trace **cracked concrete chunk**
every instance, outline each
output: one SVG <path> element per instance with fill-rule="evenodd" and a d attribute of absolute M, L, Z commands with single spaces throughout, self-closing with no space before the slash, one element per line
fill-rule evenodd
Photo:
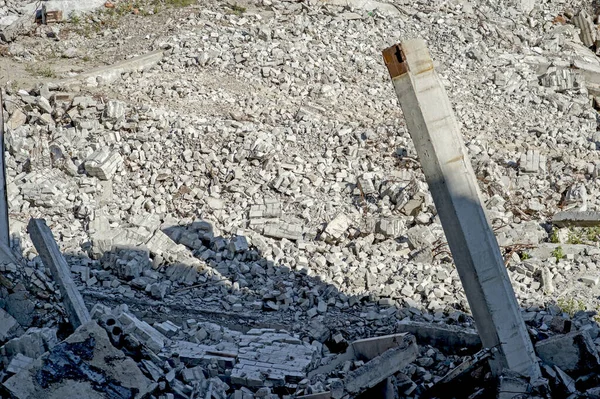
<path fill-rule="evenodd" d="M 150 381 L 143 375 L 134 361 L 112 346 L 105 331 L 93 321 L 80 327 L 67 339 L 54 347 L 49 352 L 38 358 L 27 367 L 4 383 L 7 390 L 15 397 L 19 399 L 63 399 L 67 397 L 96 398 L 142 398 L 151 387 Z"/>
<path fill-rule="evenodd" d="M 571 376 L 580 376 L 595 371 L 600 365 L 600 360 L 594 343 L 587 332 L 583 331 L 576 331 L 568 334 L 555 336 L 539 342 L 534 346 L 538 355 L 544 362 L 558 367 Z"/>
<path fill-rule="evenodd" d="M 97 150 L 91 155 L 87 159 L 85 163 L 85 170 L 89 175 L 97 177 L 102 180 L 110 180 L 114 175 L 123 162 L 121 155 L 117 151 L 112 151 L 107 148 L 102 148 Z"/>

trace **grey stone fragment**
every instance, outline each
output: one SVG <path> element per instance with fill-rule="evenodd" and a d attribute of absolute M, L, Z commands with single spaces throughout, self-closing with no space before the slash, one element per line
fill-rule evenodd
<path fill-rule="evenodd" d="M 535 348 L 538 355 L 545 363 L 558 367 L 571 376 L 580 376 L 597 370 L 600 365 L 600 360 L 595 345 L 587 332 L 583 331 L 577 331 L 568 334 L 555 336 L 536 343 Z"/>
<path fill-rule="evenodd" d="M 8 313 L 4 309 L 0 308 L 0 343 L 6 342 L 8 340 L 13 338 L 22 331 L 21 327 L 15 319 Z"/>
<path fill-rule="evenodd" d="M 324 237 L 326 241 L 333 241 L 343 239 L 344 235 L 350 226 L 352 221 L 349 217 L 342 213 L 339 213 L 329 222 L 324 231 Z"/>
<path fill-rule="evenodd" d="M 146 345 L 151 350 L 156 353 L 160 352 L 164 347 L 167 342 L 167 338 L 154 328 L 147 323 L 138 319 L 134 316 L 128 313 L 121 313 L 118 317 L 119 322 L 121 322 L 125 334 L 130 334 Z"/>
<path fill-rule="evenodd" d="M 269 237 L 281 239 L 284 238 L 295 241 L 300 240 L 302 237 L 303 229 L 302 231 L 302 226 L 296 224 L 281 222 L 276 224 L 268 224 L 264 226 L 263 231 L 263 235 Z"/>
<path fill-rule="evenodd" d="M 106 148 L 101 148 L 96 151 L 85 160 L 85 171 L 91 176 L 95 176 L 102 180 L 110 180 L 114 175 L 123 162 L 123 159 L 119 153 Z"/>
<path fill-rule="evenodd" d="M 527 173 L 544 173 L 546 170 L 546 157 L 536 150 L 528 150 L 527 152 L 521 155 L 520 162 L 520 167 L 522 172 Z"/>
<path fill-rule="evenodd" d="M 119 277 L 128 280 L 140 277 L 143 271 L 152 267 L 149 257 L 149 253 L 148 249 L 144 247 L 122 246 L 113 246 L 110 252 L 104 253 L 101 262 L 104 268 L 110 269 L 114 270 Z"/>
<path fill-rule="evenodd" d="M 590 47 L 595 44 L 596 38 L 596 28 L 593 22 L 592 18 L 585 10 L 581 10 L 572 20 L 573 24 L 580 29 L 580 38 L 585 46 Z"/>
<path fill-rule="evenodd" d="M 404 220 L 399 218 L 385 218 L 378 221 L 376 225 L 376 233 L 380 233 L 386 237 L 395 238 L 400 236 L 406 234 L 406 229 Z"/>
<path fill-rule="evenodd" d="M 500 375 L 497 391 L 497 399 L 512 399 L 516 396 L 521 395 L 527 395 L 530 393 L 531 385 L 528 380 L 528 379 L 520 375 L 509 370 L 505 370 L 501 376 Z"/>
<path fill-rule="evenodd" d="M 16 109 L 10 117 L 6 123 L 6 125 L 7 129 L 11 130 L 15 130 L 22 126 L 26 123 L 27 117 L 25 113 L 24 113 L 18 109 Z"/>
<path fill-rule="evenodd" d="M 579 74 L 573 72 L 572 70 L 564 68 L 559 68 L 551 67 L 545 74 L 540 77 L 540 82 L 543 86 L 552 88 L 558 91 L 563 91 L 581 87 L 583 84 L 582 79 Z"/>
<path fill-rule="evenodd" d="M 420 225 L 416 225 L 409 229 L 407 233 L 407 237 L 410 245 L 416 249 L 420 249 L 430 247 L 438 238 L 434 235 L 429 226 Z"/>
<path fill-rule="evenodd" d="M 580 278 L 583 283 L 591 287 L 596 286 L 598 283 L 600 279 L 600 276 L 596 275 L 585 275 Z"/>
<path fill-rule="evenodd" d="M 14 317 L 19 324 L 25 328 L 31 326 L 35 318 L 35 304 L 30 298 L 30 294 L 26 291 L 18 291 L 9 295 L 6 302 L 6 309 L 8 313 Z"/>
<path fill-rule="evenodd" d="M 113 100 L 109 100 L 106 105 L 104 112 L 104 118 L 111 120 L 116 120 L 125 117 L 125 107 L 124 103 L 119 101 Z"/>
<path fill-rule="evenodd" d="M 203 382 L 206 379 L 204 374 L 203 367 L 201 366 L 196 366 L 198 367 L 188 368 L 184 368 L 182 371 L 182 377 L 185 383 Z"/>
<path fill-rule="evenodd" d="M 28 367 L 35 359 L 25 356 L 19 352 L 10 362 L 6 368 L 7 373 L 16 374 L 22 370 Z"/>
<path fill-rule="evenodd" d="M 58 342 L 55 329 L 45 328 L 29 328 L 24 334 L 7 342 L 4 346 L 0 347 L 0 358 L 6 364 L 19 353 L 30 358 L 36 358 L 48 350 L 55 346 Z"/>

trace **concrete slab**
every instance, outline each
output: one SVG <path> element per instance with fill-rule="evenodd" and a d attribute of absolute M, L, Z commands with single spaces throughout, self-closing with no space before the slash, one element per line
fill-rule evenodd
<path fill-rule="evenodd" d="M 164 50 L 157 50 L 130 59 L 124 60 L 113 65 L 97 68 L 80 74 L 74 77 L 57 82 L 58 87 L 68 88 L 84 81 L 93 86 L 96 85 L 110 84 L 120 78 L 123 73 L 145 70 L 157 64 L 163 58 Z"/>
<path fill-rule="evenodd" d="M 402 342 L 396 347 L 388 350 L 381 355 L 368 362 L 363 366 L 349 373 L 346 377 L 344 383 L 346 390 L 351 393 L 357 393 L 375 386 L 397 372 L 416 359 L 418 352 L 416 341 L 414 336 L 408 334 L 403 337 Z"/>
<path fill-rule="evenodd" d="M 471 330 L 449 325 L 439 325 L 425 322 L 405 321 L 401 321 L 396 326 L 396 332 L 413 334 L 416 338 L 419 345 L 431 345 L 449 354 L 473 354 L 480 350 L 482 345 L 480 337 L 475 330 Z"/>
<path fill-rule="evenodd" d="M 62 11 L 65 18 L 67 18 L 72 13 L 79 13 L 95 11 L 100 8 L 104 8 L 105 0 L 51 0 L 44 2 L 47 11 Z M 31 15 L 36 9 L 42 8 L 41 7 L 38 2 L 25 5 L 20 10 Z"/>

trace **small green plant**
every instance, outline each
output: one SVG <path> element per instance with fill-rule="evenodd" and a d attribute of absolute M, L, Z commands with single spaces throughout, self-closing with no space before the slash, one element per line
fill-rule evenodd
<path fill-rule="evenodd" d="M 600 226 L 594 226 L 596 227 L 591 227 L 587 228 L 585 232 L 587 240 L 591 242 L 596 242 L 600 241 Z"/>
<path fill-rule="evenodd" d="M 553 243 L 559 243 L 558 228 L 557 230 L 556 228 L 552 230 L 552 233 L 550 237 L 550 242 Z"/>
<path fill-rule="evenodd" d="M 557 304 L 561 309 L 562 311 L 572 316 L 579 311 L 587 310 L 585 304 L 582 300 L 576 300 L 573 298 L 560 298 L 557 300 Z"/>
<path fill-rule="evenodd" d="M 40 67 L 33 66 L 29 65 L 31 66 L 26 67 L 26 71 L 33 75 L 38 76 L 49 78 L 55 78 L 56 76 L 55 72 L 48 66 L 44 66 Z"/>
<path fill-rule="evenodd" d="M 568 234 L 567 243 L 570 244 L 581 244 L 583 243 L 583 239 L 582 232 L 578 232 L 571 230 L 570 230 Z"/>
<path fill-rule="evenodd" d="M 559 246 L 552 251 L 552 256 L 556 258 L 557 262 L 564 258 L 565 256 L 563 249 L 561 246 Z"/>
<path fill-rule="evenodd" d="M 69 16 L 69 22 L 75 25 L 79 25 L 82 22 L 80 16 L 75 13 L 72 12 Z"/>
<path fill-rule="evenodd" d="M 195 4 L 198 0 L 166 0 L 166 4 L 171 6 L 174 7 L 179 7 L 177 8 L 186 7 Z"/>
<path fill-rule="evenodd" d="M 519 255 L 521 260 L 526 260 L 531 258 L 531 256 L 526 252 L 521 252 Z"/>
<path fill-rule="evenodd" d="M 237 4 L 230 4 L 229 6 L 231 10 L 231 13 L 236 15 L 239 16 L 246 12 L 246 8 Z"/>

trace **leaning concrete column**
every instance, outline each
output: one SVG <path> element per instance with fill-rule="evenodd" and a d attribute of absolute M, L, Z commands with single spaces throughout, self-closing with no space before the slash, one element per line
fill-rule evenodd
<path fill-rule="evenodd" d="M 4 135 L 4 113 L 2 93 L 0 91 L 0 245 L 6 246 L 6 248 L 10 248 L 10 238 L 7 193 L 5 154 Z"/>
<path fill-rule="evenodd" d="M 490 348 L 496 347 L 499 351 L 491 363 L 493 372 L 498 376 L 503 368 L 507 368 L 536 380 L 541 377 L 539 366 L 516 300 L 496 239 L 485 216 L 476 179 L 460 134 L 458 125 L 442 82 L 433 68 L 433 64 L 424 40 L 417 39 L 407 41 L 384 50 L 383 55 L 410 133 L 416 149 L 431 192 L 480 336 L 484 346 Z"/>

